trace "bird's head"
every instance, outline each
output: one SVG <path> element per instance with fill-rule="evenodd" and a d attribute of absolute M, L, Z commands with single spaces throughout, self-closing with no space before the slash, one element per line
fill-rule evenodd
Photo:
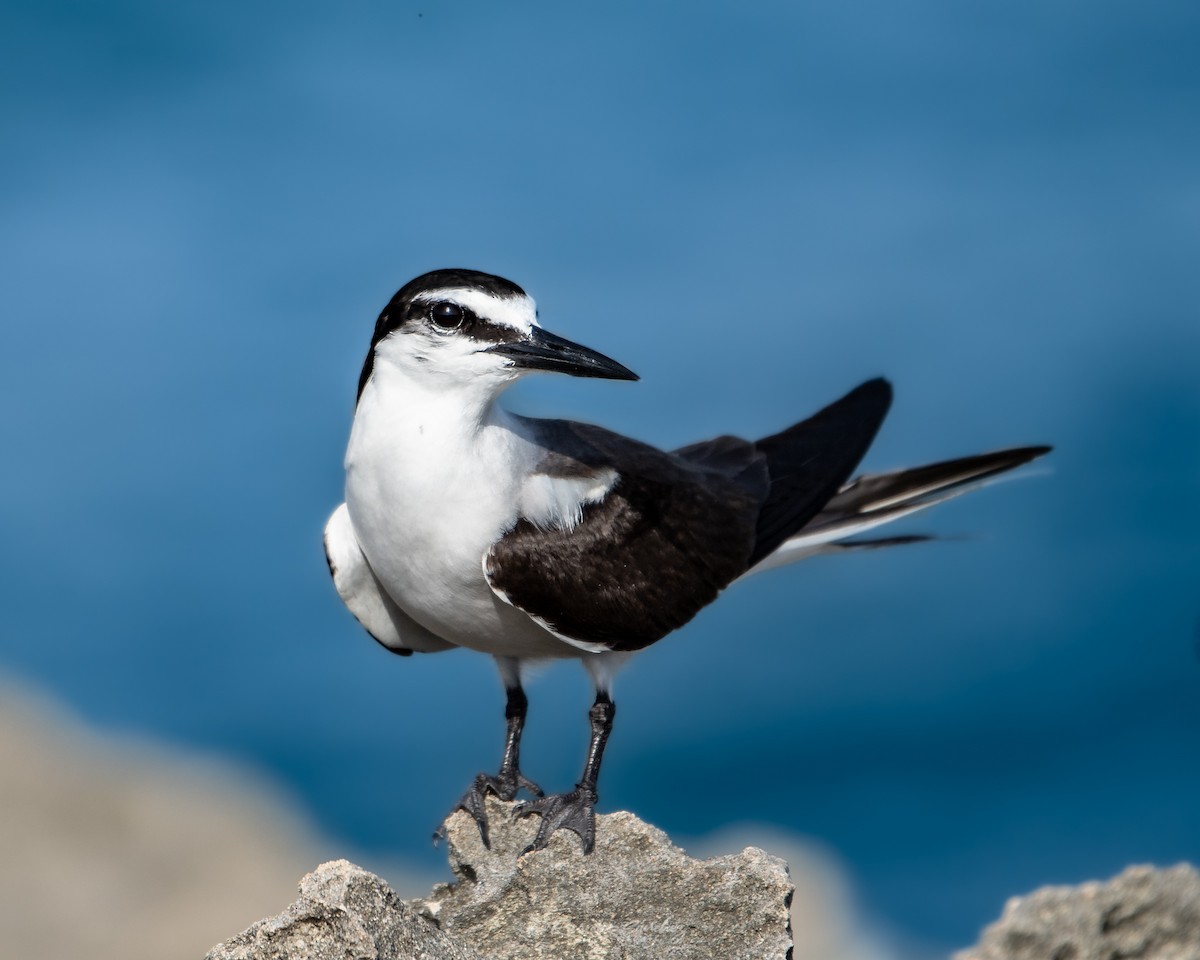
<path fill-rule="evenodd" d="M 359 393 L 384 368 L 430 386 L 465 387 L 494 394 L 527 371 L 554 371 L 582 377 L 636 380 L 638 375 L 602 354 L 541 329 L 534 301 L 518 285 L 494 275 L 463 269 L 443 269 L 424 274 L 407 283 L 392 298 L 378 318 L 359 382 Z"/>

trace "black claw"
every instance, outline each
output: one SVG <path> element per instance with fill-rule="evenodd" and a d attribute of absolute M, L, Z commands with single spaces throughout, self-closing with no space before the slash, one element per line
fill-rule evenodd
<path fill-rule="evenodd" d="M 479 786 L 480 780 L 484 782 L 486 791 L 491 792 L 503 801 L 510 802 L 514 800 L 519 790 L 524 789 L 537 797 L 543 797 L 543 792 L 539 785 L 525 777 L 520 771 L 502 771 L 495 777 L 481 773 L 476 779 L 473 789 Z"/>
<path fill-rule="evenodd" d="M 486 806 L 486 797 L 489 792 L 505 802 L 511 802 L 521 788 L 540 798 L 544 795 L 540 787 L 517 770 L 502 770 L 495 776 L 479 773 L 452 810 L 451 815 L 461 809 L 473 818 L 477 825 L 485 848 L 490 849 L 489 827 Z M 444 822 L 434 833 L 433 840 L 435 844 L 446 838 L 446 827 Z"/>
<path fill-rule="evenodd" d="M 477 775 L 472 784 L 465 792 L 451 811 L 450 815 L 460 810 L 464 811 L 472 817 L 478 826 L 483 844 L 490 850 L 490 841 L 485 801 L 486 795 L 491 786 L 490 781 L 494 779 L 483 773 Z M 446 838 L 447 832 L 445 822 L 433 833 L 433 840 L 435 844 Z"/>
<path fill-rule="evenodd" d="M 544 792 L 541 787 L 518 772 L 517 776 L 519 787 L 527 791 L 536 797 L 540 798 L 544 797 Z"/>
<path fill-rule="evenodd" d="M 522 855 L 544 849 L 555 832 L 561 829 L 568 829 L 577 834 L 582 841 L 584 855 L 594 851 L 595 831 L 595 817 L 594 808 L 597 797 L 595 791 L 579 784 L 575 790 L 562 794 L 556 794 L 520 804 L 514 809 L 514 815 L 521 818 L 537 814 L 541 819 L 538 831 L 532 843 L 522 851 Z"/>

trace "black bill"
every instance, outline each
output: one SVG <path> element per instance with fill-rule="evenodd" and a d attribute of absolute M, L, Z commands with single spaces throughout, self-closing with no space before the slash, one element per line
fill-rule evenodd
<path fill-rule="evenodd" d="M 495 353 L 510 359 L 516 367 L 534 370 L 554 371 L 580 377 L 590 377 L 623 380 L 639 380 L 638 376 L 623 365 L 600 353 L 546 331 L 535 326 L 527 338 L 517 341 L 500 343 L 488 348 L 487 352 Z"/>

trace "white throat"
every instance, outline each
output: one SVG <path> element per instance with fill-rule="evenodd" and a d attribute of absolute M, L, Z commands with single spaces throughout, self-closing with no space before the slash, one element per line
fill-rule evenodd
<path fill-rule="evenodd" d="M 463 396 L 463 390 L 446 388 L 436 379 L 406 377 L 391 364 L 378 364 L 359 401 L 346 454 L 346 505 L 367 562 L 397 602 L 423 626 L 451 642 L 471 646 L 472 621 L 494 619 L 494 599 L 482 578 L 481 563 L 484 553 L 515 522 L 519 488 L 529 456 L 520 437 L 509 426 L 510 417 L 494 404 L 494 396 Z"/>
<path fill-rule="evenodd" d="M 583 503 L 600 499 L 617 478 L 613 470 L 586 477 L 551 477 L 537 472 L 544 453 L 530 434 L 532 423 L 510 415 L 498 405 L 495 385 L 480 384 L 474 389 L 451 388 L 438 378 L 408 377 L 394 365 L 380 362 L 360 398 L 346 455 L 346 505 L 365 558 L 393 599 L 424 628 L 452 643 L 496 652 L 496 643 L 512 644 L 509 656 L 561 656 L 562 643 L 517 610 L 497 598 L 484 578 L 483 563 L 492 546 L 524 516 L 541 527 L 570 527 L 578 523 Z"/>

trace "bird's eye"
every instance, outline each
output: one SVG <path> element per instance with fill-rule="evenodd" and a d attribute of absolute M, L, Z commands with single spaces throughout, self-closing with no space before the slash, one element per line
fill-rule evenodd
<path fill-rule="evenodd" d="M 460 326 L 465 321 L 466 313 L 463 307 L 458 304 L 447 301 L 440 301 L 431 305 L 429 312 L 429 319 L 436 326 L 445 330 L 451 330 Z"/>

